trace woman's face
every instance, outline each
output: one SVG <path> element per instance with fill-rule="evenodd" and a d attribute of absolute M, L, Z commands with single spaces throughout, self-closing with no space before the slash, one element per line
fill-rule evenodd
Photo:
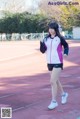
<path fill-rule="evenodd" d="M 50 28 L 49 27 L 49 32 L 51 35 L 55 35 L 56 33 L 54 29 Z"/>

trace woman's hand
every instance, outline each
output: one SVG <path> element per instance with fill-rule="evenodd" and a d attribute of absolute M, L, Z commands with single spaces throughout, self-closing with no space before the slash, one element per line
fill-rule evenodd
<path fill-rule="evenodd" d="M 64 53 L 64 57 L 67 57 L 69 55 L 65 54 Z"/>

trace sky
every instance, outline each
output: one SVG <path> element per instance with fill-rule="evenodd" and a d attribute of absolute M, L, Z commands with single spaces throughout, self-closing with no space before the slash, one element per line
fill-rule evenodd
<path fill-rule="evenodd" d="M 17 6 L 19 6 L 19 4 L 22 4 L 23 8 L 24 6 L 26 10 L 27 9 L 31 7 L 31 6 L 36 7 L 37 7 L 37 2 L 41 1 L 39 0 L 0 0 L 0 10 L 4 9 L 6 4 L 7 7 L 9 3 L 10 4 L 13 4 L 12 1 L 15 1 Z"/>

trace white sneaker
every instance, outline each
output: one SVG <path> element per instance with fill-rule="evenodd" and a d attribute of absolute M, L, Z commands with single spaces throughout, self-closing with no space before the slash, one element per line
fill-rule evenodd
<path fill-rule="evenodd" d="M 63 104 L 67 103 L 68 93 L 64 93 L 62 96 L 61 104 L 62 103 Z"/>
<path fill-rule="evenodd" d="M 58 105 L 59 104 L 55 101 L 51 101 L 50 106 L 49 104 L 48 109 L 53 109 L 57 107 Z"/>

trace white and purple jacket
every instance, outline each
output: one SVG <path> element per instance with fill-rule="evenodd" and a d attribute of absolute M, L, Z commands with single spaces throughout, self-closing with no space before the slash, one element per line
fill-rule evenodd
<path fill-rule="evenodd" d="M 64 54 L 68 55 L 69 48 L 67 43 L 63 37 L 59 38 L 58 36 L 53 37 L 55 38 L 47 37 L 42 41 L 44 42 L 40 42 L 40 50 L 42 53 L 46 53 L 47 61 L 48 64 L 59 64 L 63 63 L 63 50 L 62 45 L 64 48 Z"/>

